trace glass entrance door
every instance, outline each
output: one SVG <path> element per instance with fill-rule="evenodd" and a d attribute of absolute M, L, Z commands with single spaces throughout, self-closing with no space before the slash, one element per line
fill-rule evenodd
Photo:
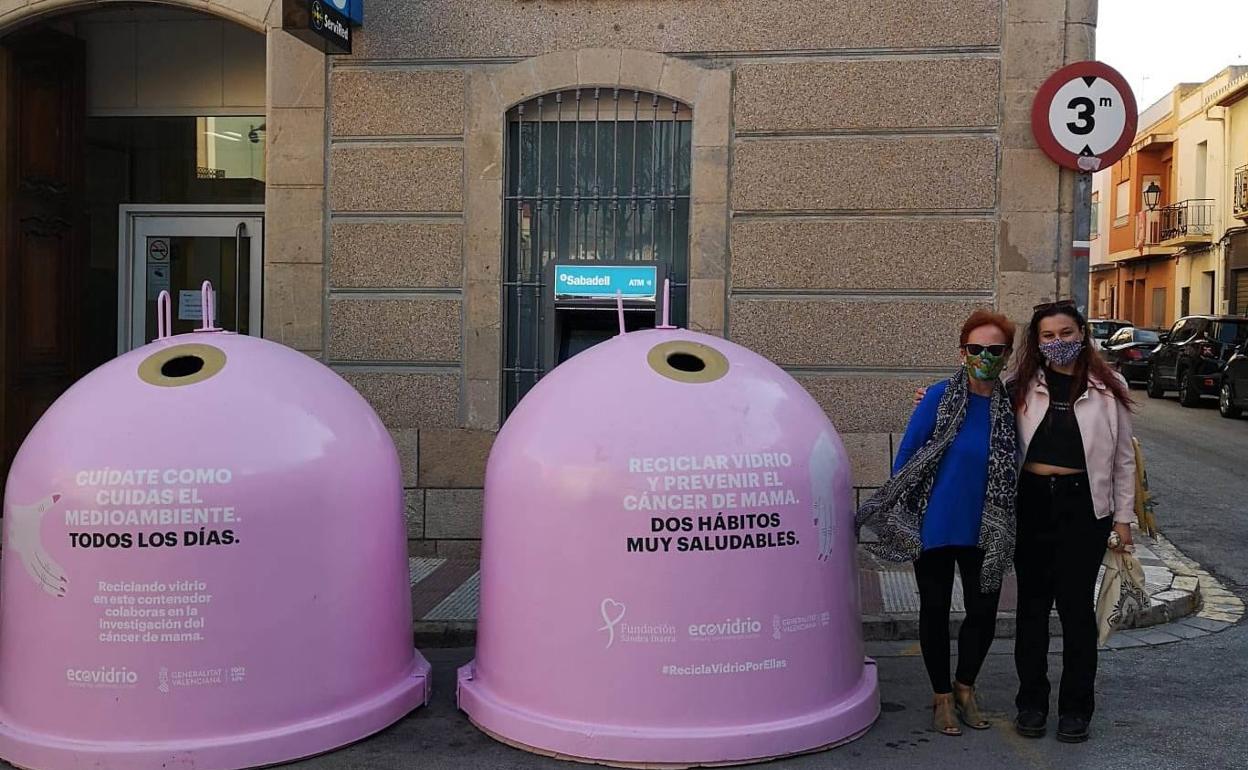
<path fill-rule="evenodd" d="M 263 226 L 262 207 L 221 210 L 217 207 L 182 208 L 154 207 L 123 207 L 121 273 L 119 292 L 119 353 L 129 350 L 155 339 L 157 332 L 156 302 L 162 289 L 169 292 L 172 302 L 172 332 L 179 335 L 202 327 L 200 289 L 204 280 L 211 281 L 215 293 L 215 326 L 243 334 L 260 335 Z"/>

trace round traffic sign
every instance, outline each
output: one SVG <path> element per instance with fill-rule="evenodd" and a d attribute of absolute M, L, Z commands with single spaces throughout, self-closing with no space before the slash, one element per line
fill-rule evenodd
<path fill-rule="evenodd" d="M 1082 171 L 1094 171 L 1117 162 L 1124 155 L 1134 139 L 1138 120 L 1137 106 L 1133 92 L 1123 76 L 1113 68 L 1101 62 L 1085 61 L 1066 66 L 1050 77 L 1039 90 L 1032 107 L 1032 129 L 1039 145 L 1049 157 L 1062 166 Z"/>

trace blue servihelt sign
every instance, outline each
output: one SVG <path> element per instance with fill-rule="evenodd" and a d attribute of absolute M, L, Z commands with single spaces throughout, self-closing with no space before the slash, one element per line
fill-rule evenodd
<path fill-rule="evenodd" d="M 327 0 L 333 7 L 350 20 L 351 26 L 361 26 L 363 23 L 363 8 L 364 0 Z"/>

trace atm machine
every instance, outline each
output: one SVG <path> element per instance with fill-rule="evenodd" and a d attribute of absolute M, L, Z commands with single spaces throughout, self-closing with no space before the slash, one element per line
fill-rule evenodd
<path fill-rule="evenodd" d="M 667 277 L 666 264 L 655 261 L 594 261 L 555 261 L 548 266 L 545 284 L 544 369 L 548 371 L 576 354 L 618 334 L 617 292 L 623 303 L 626 331 L 633 331 L 655 327 L 661 324 L 664 281 Z"/>

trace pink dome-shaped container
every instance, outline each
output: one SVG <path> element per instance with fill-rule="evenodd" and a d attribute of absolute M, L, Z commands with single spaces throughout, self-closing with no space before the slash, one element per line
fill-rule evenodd
<path fill-rule="evenodd" d="M 5 497 L 0 622 L 0 757 L 16 765 L 43 770 L 223 769 L 267 765 L 331 750 L 384 728 L 427 700 L 429 665 L 412 647 L 410 598 L 400 471 L 392 440 L 369 405 L 340 376 L 303 354 L 263 339 L 218 332 L 197 332 L 159 340 L 99 367 L 61 396 L 37 424 L 13 462 Z"/>
<path fill-rule="evenodd" d="M 853 739 L 869 728 L 880 711 L 875 666 L 863 653 L 849 468 L 842 442 L 821 409 L 793 378 L 759 355 L 717 337 L 664 328 L 617 336 L 559 365 L 522 400 L 497 437 L 487 467 L 477 657 L 459 671 L 459 705 L 480 728 L 506 742 L 537 752 L 607 763 L 692 765 L 743 762 L 816 750 Z"/>

